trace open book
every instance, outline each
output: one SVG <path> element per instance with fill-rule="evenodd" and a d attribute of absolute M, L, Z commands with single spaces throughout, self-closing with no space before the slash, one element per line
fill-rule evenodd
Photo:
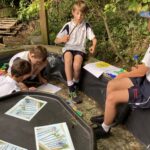
<path fill-rule="evenodd" d="M 37 127 L 34 128 L 35 130 L 36 146 L 37 150 L 75 150 L 74 146 L 73 145 L 69 131 L 66 123 L 64 122 L 65 123 L 61 123 L 49 125 Z"/>

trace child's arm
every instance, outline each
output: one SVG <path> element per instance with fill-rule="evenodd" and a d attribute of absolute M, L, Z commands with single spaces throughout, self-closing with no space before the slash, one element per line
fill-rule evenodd
<path fill-rule="evenodd" d="M 39 82 L 43 84 L 45 84 L 49 82 L 43 77 L 42 76 L 40 72 L 38 75 Z"/>
<path fill-rule="evenodd" d="M 95 51 L 96 46 L 97 42 L 97 40 L 95 36 L 92 41 L 92 45 L 89 49 L 89 50 L 92 55 Z"/>
<path fill-rule="evenodd" d="M 66 35 L 61 38 L 56 38 L 55 41 L 56 44 L 64 43 L 68 42 L 70 37 L 68 36 L 70 35 Z"/>
<path fill-rule="evenodd" d="M 123 78 L 136 77 L 140 77 L 144 76 L 149 69 L 149 68 L 144 65 L 146 64 L 143 64 L 139 65 L 133 69 L 133 70 L 129 72 L 125 72 L 118 75 L 116 78 Z"/>
<path fill-rule="evenodd" d="M 28 88 L 23 82 L 19 82 L 18 85 L 21 91 L 28 91 Z"/>

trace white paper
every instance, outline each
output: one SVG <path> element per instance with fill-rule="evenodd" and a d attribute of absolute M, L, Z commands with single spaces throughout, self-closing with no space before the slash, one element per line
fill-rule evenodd
<path fill-rule="evenodd" d="M 28 121 L 30 121 L 41 109 L 45 106 L 47 102 L 42 100 L 37 99 L 29 96 L 27 96 L 22 99 L 14 106 L 5 113 L 6 114 L 10 116 L 11 116 L 21 119 Z"/>
<path fill-rule="evenodd" d="M 15 145 L 4 141 L 2 140 L 0 140 L 0 150 L 28 150 L 26 149 L 25 149 L 21 147 Z"/>
<path fill-rule="evenodd" d="M 65 122 L 63 123 L 54 124 L 50 125 L 37 127 L 34 128 L 35 131 L 36 145 L 37 150 L 56 150 L 54 149 L 61 150 L 75 150 L 74 146 L 73 145 L 71 137 L 66 123 Z"/>
<path fill-rule="evenodd" d="M 53 94 L 59 91 L 60 90 L 62 89 L 60 87 L 47 83 L 49 84 L 44 84 L 38 87 L 37 90 L 39 91 L 48 92 Z"/>
<path fill-rule="evenodd" d="M 104 73 L 106 73 L 114 75 L 118 75 L 122 70 L 122 69 L 111 65 L 105 62 L 101 61 L 98 62 L 86 64 L 83 68 L 85 69 L 96 77 L 98 78 Z"/>

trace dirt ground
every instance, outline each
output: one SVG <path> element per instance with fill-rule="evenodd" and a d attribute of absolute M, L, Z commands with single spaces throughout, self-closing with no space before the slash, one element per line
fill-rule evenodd
<path fill-rule="evenodd" d="M 125 127 L 121 126 L 118 126 L 112 129 L 112 135 L 110 138 L 106 139 L 101 139 L 97 141 L 97 144 L 98 150 L 142 150 L 146 149 L 138 140 L 134 138 L 134 137 L 131 133 L 127 131 Z M 28 24 L 29 25 L 24 24 L 21 31 L 14 37 L 4 37 L 4 44 L 8 45 L 6 46 L 17 45 L 25 45 L 30 43 L 28 39 L 28 38 L 35 30 L 37 26 L 36 26 L 34 22 L 32 22 Z M 83 118 L 89 125 L 91 124 L 90 119 L 91 116 L 100 114 L 104 113 L 99 109 L 98 109 L 96 104 L 95 101 L 88 97 L 83 93 L 80 92 L 80 96 L 82 97 L 83 101 L 83 103 L 82 104 L 78 104 L 77 106 L 80 111 L 83 112 Z M 66 86 L 67 85 L 65 85 L 59 81 L 52 81 L 50 82 L 61 87 L 62 89 L 61 91 L 56 94 L 66 99 L 68 99 L 67 93 L 68 93 Z"/>

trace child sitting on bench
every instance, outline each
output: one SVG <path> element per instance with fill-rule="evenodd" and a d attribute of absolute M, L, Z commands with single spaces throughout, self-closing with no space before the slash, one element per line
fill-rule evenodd
<path fill-rule="evenodd" d="M 111 126 L 116 116 L 117 110 L 116 108 L 118 104 L 123 103 L 127 103 L 133 108 L 150 108 L 150 47 L 149 47 L 142 61 L 142 64 L 137 66 L 133 68 L 131 72 L 126 72 L 119 75 L 113 80 L 109 81 L 107 86 L 106 97 L 105 107 L 104 118 L 99 119 L 99 123 L 102 123 L 97 126 L 98 127 L 93 128 L 95 135 L 97 139 L 101 138 L 105 138 L 109 136 L 110 134 Z M 148 29 L 150 32 L 150 20 L 148 20 Z M 147 17 L 150 18 L 150 13 L 146 13 L 149 14 Z M 98 117 L 94 119 L 98 119 Z"/>

